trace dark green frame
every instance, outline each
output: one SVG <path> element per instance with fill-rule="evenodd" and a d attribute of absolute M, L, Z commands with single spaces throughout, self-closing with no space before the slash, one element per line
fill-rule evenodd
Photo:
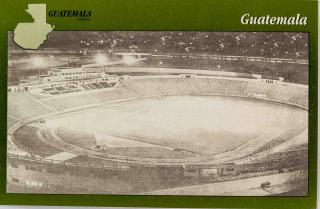
<path fill-rule="evenodd" d="M 0 107 L 0 138 L 0 204 L 12 205 L 71 205 L 94 206 L 166 207 L 211 208 L 215 207 L 232 208 L 300 208 L 316 208 L 317 170 L 317 77 L 317 52 L 318 41 L 317 26 L 317 9 L 318 5 L 317 1 L 271 0 L 166 0 L 59 0 L 0 0 Z M 91 21 L 82 21 L 70 18 L 47 17 L 47 22 L 54 25 L 56 30 L 150 30 L 213 31 L 286 31 L 309 32 L 310 43 L 309 112 L 309 195 L 305 197 L 207 197 L 177 196 L 141 196 L 107 195 L 60 195 L 26 194 L 6 194 L 6 109 L 7 97 L 6 93 L 7 83 L 7 32 L 14 29 L 18 22 L 29 22 L 33 20 L 25 11 L 29 3 L 47 3 L 47 10 L 79 10 L 83 9 L 92 11 Z M 275 16 L 293 16 L 298 13 L 308 17 L 308 25 L 302 26 L 241 25 L 240 18 L 245 12 L 256 16 L 269 14 Z"/>

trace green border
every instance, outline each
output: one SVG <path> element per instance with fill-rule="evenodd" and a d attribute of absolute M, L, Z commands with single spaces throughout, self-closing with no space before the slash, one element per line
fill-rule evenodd
<path fill-rule="evenodd" d="M 317 1 L 297 0 L 209 0 L 78 0 L 43 0 L 39 1 L 29 0 L 0 0 L 0 89 L 0 106 L 0 121 L 0 153 L 0 204 L 11 205 L 70 205 L 93 206 L 164 207 L 211 208 L 215 207 L 230 208 L 286 208 L 291 209 L 316 208 L 317 151 L 317 69 L 317 52 L 318 41 L 317 24 L 318 16 L 317 9 L 318 5 Z M 32 21 L 31 17 L 24 11 L 29 3 L 47 3 L 47 11 L 52 10 L 84 9 L 92 11 L 91 21 L 80 21 L 73 18 L 61 18 L 47 17 L 47 22 L 54 25 L 56 30 L 156 30 L 211 31 L 296 31 L 309 33 L 310 43 L 309 111 L 309 196 L 305 197 L 202 197 L 180 196 L 141 196 L 87 195 L 50 195 L 28 194 L 6 194 L 6 114 L 7 62 L 7 32 L 14 29 L 17 23 Z M 275 16 L 293 16 L 298 13 L 308 17 L 308 25 L 302 26 L 240 25 L 240 16 L 246 13 L 262 16 L 269 14 Z"/>

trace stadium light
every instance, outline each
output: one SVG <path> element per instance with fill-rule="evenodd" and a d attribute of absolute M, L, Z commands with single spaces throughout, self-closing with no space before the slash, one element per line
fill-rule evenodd
<path fill-rule="evenodd" d="M 100 65 L 106 64 L 107 60 L 108 60 L 106 56 L 100 53 L 96 55 L 95 58 L 95 62 Z"/>
<path fill-rule="evenodd" d="M 45 63 L 44 64 L 44 59 L 40 57 L 36 56 L 32 58 L 31 61 L 32 65 L 36 68 L 38 68 L 38 77 L 40 82 L 41 71 L 41 69 L 40 71 L 41 67 L 43 67 Z"/>
<path fill-rule="evenodd" d="M 33 66 L 38 68 L 43 66 L 44 65 L 44 61 L 43 58 L 39 57 L 33 57 L 31 60 Z"/>
<path fill-rule="evenodd" d="M 139 60 L 132 56 L 123 56 L 122 60 L 125 64 L 129 65 L 134 63 L 138 61 Z"/>

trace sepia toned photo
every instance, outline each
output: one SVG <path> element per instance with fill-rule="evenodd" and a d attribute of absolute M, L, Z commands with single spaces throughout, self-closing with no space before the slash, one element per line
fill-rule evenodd
<path fill-rule="evenodd" d="M 26 50 L 18 46 L 13 39 L 13 32 L 8 32 L 7 142 L 7 193 L 70 194 L 160 195 L 225 196 L 308 196 L 308 138 L 309 46 L 308 33 L 274 32 L 158 32 L 52 31 L 38 50 Z"/>

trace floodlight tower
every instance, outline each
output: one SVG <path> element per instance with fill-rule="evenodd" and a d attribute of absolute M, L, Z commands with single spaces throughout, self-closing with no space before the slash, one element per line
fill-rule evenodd
<path fill-rule="evenodd" d="M 123 56 L 122 60 L 125 64 L 130 65 L 135 63 L 139 60 L 134 57 L 135 56 L 126 55 L 124 56 Z"/>
<path fill-rule="evenodd" d="M 103 71 L 103 67 L 107 62 L 108 58 L 103 54 L 100 53 L 96 55 L 95 58 L 95 62 L 100 65 L 101 72 Z"/>
<path fill-rule="evenodd" d="M 40 81 L 41 71 L 40 73 L 41 68 L 44 64 L 44 62 L 43 58 L 39 57 L 35 56 L 37 57 L 33 57 L 31 61 L 33 66 L 36 68 L 38 68 L 38 73 L 39 79 Z"/>

